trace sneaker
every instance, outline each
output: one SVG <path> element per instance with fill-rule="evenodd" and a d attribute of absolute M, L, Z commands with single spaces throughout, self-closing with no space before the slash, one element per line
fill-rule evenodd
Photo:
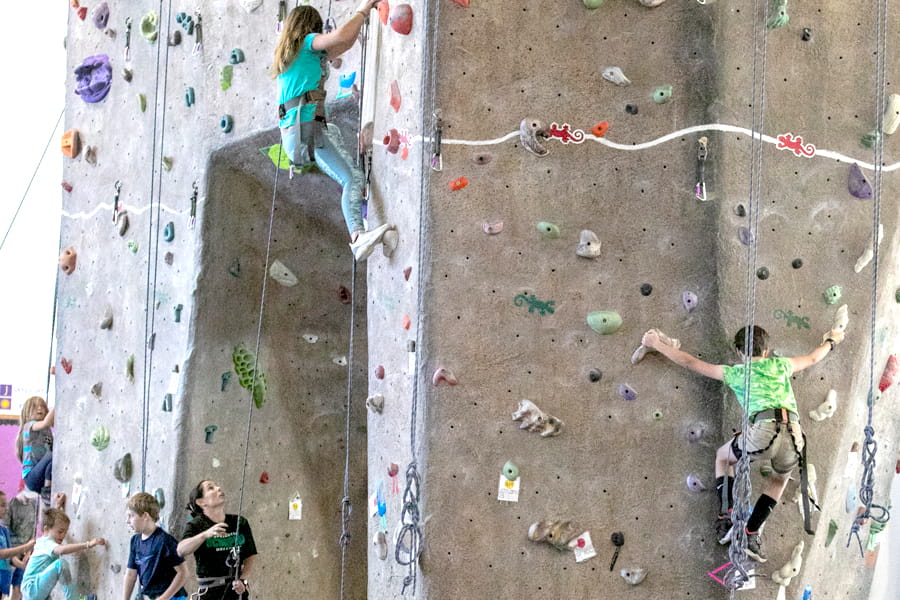
<path fill-rule="evenodd" d="M 51 503 L 51 486 L 46 486 L 41 489 L 40 496 L 42 502 L 45 506 L 49 507 Z"/>
<path fill-rule="evenodd" d="M 384 235 L 388 230 L 394 227 L 389 224 L 383 224 L 377 228 L 369 231 L 361 232 L 355 242 L 350 243 L 350 247 L 357 262 L 363 261 L 371 255 L 376 245 L 381 242 Z"/>
<path fill-rule="evenodd" d="M 720 513 L 716 520 L 715 527 L 717 540 L 720 545 L 725 545 L 731 542 L 732 532 L 733 529 L 730 514 L 726 513 Z"/>
<path fill-rule="evenodd" d="M 746 552 L 747 556 L 757 562 L 762 563 L 766 562 L 767 558 L 761 550 L 760 532 L 752 533 L 747 532 L 747 545 Z"/>

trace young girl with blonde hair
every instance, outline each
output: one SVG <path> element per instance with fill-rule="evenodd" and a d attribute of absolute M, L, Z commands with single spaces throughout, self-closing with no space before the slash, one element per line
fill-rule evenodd
<path fill-rule="evenodd" d="M 39 493 L 45 505 L 50 505 L 52 470 L 52 454 L 53 436 L 51 428 L 54 424 L 54 409 L 48 409 L 46 401 L 42 397 L 34 396 L 27 399 L 23 405 L 20 422 L 20 428 L 16 442 L 17 457 L 22 464 L 22 477 L 28 490 Z"/>

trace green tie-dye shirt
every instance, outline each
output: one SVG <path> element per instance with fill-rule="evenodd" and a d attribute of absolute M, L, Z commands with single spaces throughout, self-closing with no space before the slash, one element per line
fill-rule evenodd
<path fill-rule="evenodd" d="M 793 371 L 793 364 L 790 358 L 767 358 L 751 361 L 750 395 L 748 411 L 750 415 L 766 410 L 776 408 L 785 408 L 799 414 L 796 402 L 790 382 L 790 378 Z M 725 384 L 734 391 L 739 403 L 743 404 L 744 400 L 745 368 L 744 364 L 723 367 Z"/>

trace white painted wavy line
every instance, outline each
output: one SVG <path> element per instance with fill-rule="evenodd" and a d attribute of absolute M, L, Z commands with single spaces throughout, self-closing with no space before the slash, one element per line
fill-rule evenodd
<path fill-rule="evenodd" d="M 84 212 L 70 213 L 64 210 L 61 213 L 63 217 L 74 219 L 86 219 L 91 218 L 103 210 L 109 211 L 113 211 L 113 204 L 109 204 L 101 203 L 92 210 L 88 212 Z M 119 210 L 126 211 L 133 215 L 138 215 L 144 213 L 153 206 L 151 205 L 146 205 L 142 207 L 138 207 L 130 205 L 122 205 Z M 161 205 L 161 209 L 166 212 L 176 215 L 185 214 L 189 214 L 190 209 L 186 209 L 181 211 L 169 207 L 165 205 Z M 202 201 L 198 198 L 198 204 Z"/>

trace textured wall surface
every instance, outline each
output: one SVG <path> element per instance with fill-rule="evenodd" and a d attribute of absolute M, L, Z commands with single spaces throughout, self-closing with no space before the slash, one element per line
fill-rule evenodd
<path fill-rule="evenodd" d="M 621 597 L 719 598 L 728 592 L 706 574 L 729 560 L 714 538 L 714 451 L 741 422 L 735 401 L 724 388 L 651 355 L 635 366 L 629 360 L 646 328 L 658 327 L 706 361 L 733 363 L 729 340 L 747 318 L 748 280 L 755 283 L 754 321 L 770 331 L 776 352 L 793 357 L 816 347 L 841 302 L 850 308 L 848 339 L 826 361 L 794 377 L 821 506 L 814 537 L 804 534 L 792 481 L 764 532 L 765 576 L 785 565 L 796 542 L 805 540 L 804 567 L 787 592 L 791 598 L 812 582 L 817 597 L 866 598 L 876 554 L 844 548 L 852 519 L 844 500 L 861 473 L 846 474 L 849 448 L 863 439 L 873 337 L 875 383 L 897 343 L 897 187 L 895 171 L 884 172 L 876 328 L 870 332 L 873 265 L 853 271 L 873 232 L 873 203 L 847 193 L 849 162 L 872 163 L 874 154 L 858 141 L 875 126 L 874 13 L 841 3 L 789 4 L 790 22 L 768 31 L 763 55 L 761 19 L 750 2 L 667 2 L 650 10 L 634 0 L 609 0 L 592 12 L 580 2 L 412 2 L 413 30 L 405 36 L 371 18 L 362 120 L 375 122 L 369 222 L 396 224 L 400 242 L 390 258 L 377 251 L 358 272 L 351 440 L 344 433 L 350 308 L 339 301 L 338 286 L 351 287 L 351 263 L 335 185 L 320 172 L 287 179 L 259 150 L 277 142 L 270 66 L 277 2 L 268 0 L 249 14 L 238 1 L 206 0 L 189 7 L 203 15 L 203 45 L 194 53 L 195 40 L 164 11 L 159 43 L 140 36 L 138 22 L 157 3 L 110 3 L 113 38 L 71 12 L 67 43 L 71 68 L 93 53 L 110 55 L 115 80 L 105 101 L 86 105 L 67 88 L 66 128 L 77 127 L 98 155 L 94 166 L 83 155 L 67 162 L 61 247 L 75 246 L 80 259 L 73 275 L 60 275 L 59 357 L 72 362 L 71 374 L 57 366 L 58 424 L 55 488 L 83 488 L 71 536 L 106 535 L 110 548 L 75 558 L 83 593 L 119 594 L 129 535 L 112 464 L 127 451 L 136 460 L 130 491 L 163 489 L 165 526 L 180 533 L 188 491 L 203 477 L 222 482 L 234 513 L 241 497 L 259 546 L 257 595 L 282 598 L 290 585 L 315 598 L 337 597 L 341 572 L 339 539 L 345 444 L 350 444 L 351 542 L 347 556 L 347 597 L 396 598 L 411 572 L 395 561 L 408 465 L 414 462 L 421 480 L 418 508 L 424 544 L 412 598 Z M 260 328 L 260 367 L 267 377 L 266 403 L 253 413 L 247 467 L 243 473 L 250 396 L 234 376 L 223 386 L 235 345 L 254 350 Z M 577 564 L 572 555 L 526 539 L 529 525 L 542 519 L 567 520 L 591 534 L 598 556 Z M 875 404 L 879 446 L 875 502 L 886 502 L 897 438 L 896 391 L 893 387 Z M 584 133 L 584 141 L 548 139 L 546 158 L 525 151 L 515 131 L 526 117 Z M 524 397 L 565 423 L 557 438 L 521 431 L 510 417 Z M 290 288 L 268 278 L 262 324 L 259 317 L 272 199 L 275 203 L 270 260 L 278 259 L 300 279 Z M 752 103 L 764 112 L 760 178 L 750 187 Z M 498 502 L 498 482 L 505 462 L 517 463 L 521 476 L 519 502 Z M 618 311 L 624 323 L 613 335 L 599 335 L 585 322 L 588 312 Z M 332 107 L 350 148 L 355 144 L 356 105 L 350 98 Z M 707 202 L 696 199 L 698 137 L 708 136 Z M 776 147 L 776 137 L 791 132 L 818 149 L 809 159 Z M 831 388 L 839 395 L 836 415 L 820 423 L 807 418 Z M 576 256 L 580 230 L 592 230 L 603 244 L 598 258 Z M 122 237 L 111 219 L 116 180 L 131 227 Z M 442 170 L 432 169 L 435 110 L 442 116 Z M 332 100 L 339 75 L 360 68 L 358 45 L 328 81 Z M 245 52 L 226 91 L 219 77 L 234 47 Z M 737 206 L 759 216 L 753 256 L 738 230 L 753 223 Z M 110 430 L 110 447 L 98 453 L 88 442 L 101 424 Z M 600 76 L 610 66 L 621 66 L 631 85 L 618 87 Z M 631 590 L 618 569 L 646 568 L 647 579 Z M 303 520 L 288 521 L 288 503 L 296 492 L 303 500 Z M 746 597 L 773 597 L 776 585 L 762 578 Z M 379 489 L 387 509 L 383 524 L 367 502 Z M 441 365 L 458 377 L 457 386 L 431 383 Z M 372 539 L 385 526 L 389 557 L 383 562 Z M 844 288 L 840 303 L 828 306 L 822 293 L 833 284 Z M 123 63 L 126 16 L 133 20 L 130 61 Z M 364 411 L 365 396 L 383 395 L 384 412 Z M 626 537 L 613 573 L 613 531 Z M 331 7 L 340 24 L 354 7 L 344 1 Z M 674 86 L 669 103 L 653 102 L 655 89 Z M 394 129 L 401 145 L 393 154 L 381 140 Z M 886 137 L 884 164 L 893 165 L 895 138 Z M 190 228 L 191 195 L 198 186 L 196 227 Z M 557 225 L 559 237 L 541 235 L 539 221 Z M 752 93 L 765 67 L 765 101 Z M 602 140 L 589 134 L 601 120 L 610 125 Z M 392 81 L 401 94 L 399 107 L 387 103 Z M 839 524 L 835 540 L 824 546 L 830 519 Z M 696 309 L 683 306 L 684 291 L 697 294 Z M 218 127 L 224 114 L 234 117 L 231 134 Z M 185 107 L 184 88 L 194 87 L 196 104 Z M 706 487 L 698 493 L 685 484 L 691 474 Z M 135 356 L 134 382 L 125 375 L 128 356 Z M 163 43 L 177 29 L 184 40 L 175 47 Z M 98 328 L 108 309 L 114 316 L 111 330 Z M 754 500 L 765 480 L 753 469 Z M 632 402 L 619 396 L 621 385 L 637 393 Z M 895 15 L 888 23 L 889 40 L 899 30 Z M 172 412 L 161 410 L 166 393 L 172 393 Z M 162 236 L 171 220 L 175 240 Z"/>

